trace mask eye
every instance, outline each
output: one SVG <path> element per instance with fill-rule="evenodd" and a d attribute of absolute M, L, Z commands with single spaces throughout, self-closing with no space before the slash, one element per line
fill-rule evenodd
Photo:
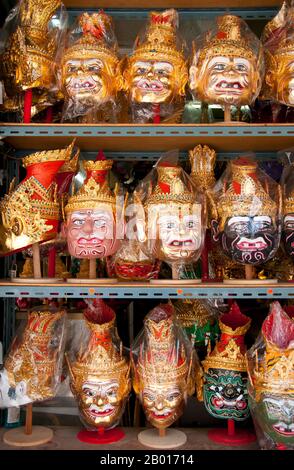
<path fill-rule="evenodd" d="M 73 219 L 73 224 L 76 226 L 82 226 L 84 224 L 84 220 L 80 219 L 75 219 L 74 221 Z"/>
<path fill-rule="evenodd" d="M 196 223 L 194 221 L 190 221 L 188 222 L 187 223 L 187 228 L 191 229 L 196 227 Z"/>
<path fill-rule="evenodd" d="M 100 71 L 100 67 L 97 65 L 89 65 L 88 68 L 89 71 L 92 72 L 98 72 Z"/>
<path fill-rule="evenodd" d="M 225 69 L 225 64 L 218 63 L 214 65 L 214 70 L 219 71 L 224 71 Z"/>
<path fill-rule="evenodd" d="M 141 75 L 145 74 L 147 70 L 146 68 L 140 67 L 137 69 L 137 73 Z"/>
<path fill-rule="evenodd" d="M 245 72 L 247 71 L 247 67 L 243 64 L 237 64 L 236 66 L 236 70 L 238 70 L 240 72 Z"/>

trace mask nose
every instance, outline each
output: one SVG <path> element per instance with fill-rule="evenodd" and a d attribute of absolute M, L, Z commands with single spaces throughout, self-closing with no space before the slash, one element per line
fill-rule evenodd
<path fill-rule="evenodd" d="M 93 232 L 93 221 L 91 219 L 87 219 L 84 224 L 83 227 L 83 232 L 89 234 Z"/>
<path fill-rule="evenodd" d="M 163 400 L 161 396 L 158 396 L 156 400 L 155 407 L 156 405 L 156 409 L 161 411 L 164 407 Z"/>
<path fill-rule="evenodd" d="M 223 396 L 224 394 L 225 398 L 232 399 L 237 397 L 238 395 L 234 386 L 230 384 L 229 384 L 227 385 L 226 385 L 223 391 Z"/>

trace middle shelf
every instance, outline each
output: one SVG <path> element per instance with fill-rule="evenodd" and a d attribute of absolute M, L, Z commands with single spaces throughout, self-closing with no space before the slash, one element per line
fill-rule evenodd
<path fill-rule="evenodd" d="M 160 125 L 148 124 L 141 125 L 127 124 L 89 124 L 85 125 L 77 124 L 15 124 L 1 123 L 0 128 L 0 138 L 4 139 L 16 149 L 29 150 L 46 150 L 61 147 L 68 145 L 70 139 L 76 138 L 76 143 L 82 151 L 95 151 L 99 148 L 108 151 L 133 151 L 160 152 L 172 149 L 187 150 L 198 144 L 208 144 L 218 152 L 238 151 L 273 152 L 288 148 L 294 145 L 294 128 L 293 124 L 197 124 Z"/>
<path fill-rule="evenodd" d="M 25 281 L 16 285 L 7 280 L 0 280 L 0 297 L 9 298 L 23 298 L 27 297 L 38 298 L 97 298 L 140 299 L 144 298 L 153 299 L 168 299 L 203 298 L 260 299 L 294 298 L 294 284 L 290 282 L 280 283 L 269 285 L 257 281 L 255 285 L 246 285 L 246 281 L 241 285 L 229 285 L 221 283 L 205 283 L 186 286 L 168 285 L 151 285 L 148 283 L 119 283 L 115 285 L 106 285 L 108 284 L 95 285 L 90 283 L 83 285 L 70 285 L 66 283 L 50 284 L 43 283 L 31 285 Z"/>

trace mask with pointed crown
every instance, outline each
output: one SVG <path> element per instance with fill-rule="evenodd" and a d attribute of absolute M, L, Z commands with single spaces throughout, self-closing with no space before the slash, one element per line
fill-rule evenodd
<path fill-rule="evenodd" d="M 247 353 L 247 363 L 249 378 L 249 391 L 250 405 L 257 430 L 257 435 L 263 442 L 263 447 L 274 448 L 280 444 L 286 445 L 287 449 L 294 449 L 294 320 L 287 315 L 278 302 L 273 302 L 270 309 L 270 313 L 264 321 L 262 326 L 261 333 L 252 347 Z"/>
<path fill-rule="evenodd" d="M 0 212 L 1 216 L 0 231 L 0 256 L 7 255 L 27 248 L 35 243 L 41 243 L 55 238 L 57 234 L 60 217 L 60 209 L 57 194 L 57 186 L 55 182 L 56 174 L 66 161 L 70 160 L 74 144 L 74 142 L 64 149 L 44 151 L 35 153 L 24 158 L 23 165 L 26 169 L 27 175 L 18 186 L 14 189 L 14 182 L 11 183 L 9 192 L 0 202 Z"/>
<path fill-rule="evenodd" d="M 221 331 L 221 336 L 212 352 L 209 346 L 206 359 L 202 362 L 203 368 L 203 377 L 198 381 L 197 388 L 198 399 L 203 400 L 207 411 L 214 417 L 226 419 L 233 419 L 239 421 L 246 419 L 249 415 L 249 410 L 247 398 L 247 383 L 246 362 L 245 357 L 246 347 L 244 343 L 244 336 L 250 326 L 251 319 L 242 314 L 237 304 L 235 302 L 228 313 L 221 316 L 219 322 L 219 327 Z"/>
<path fill-rule="evenodd" d="M 203 228 L 205 225 L 205 213 L 202 196 L 196 190 L 192 181 L 180 166 L 173 165 L 168 162 L 161 161 L 156 167 L 153 184 L 148 182 L 147 194 L 143 203 L 147 233 L 147 237 L 148 252 L 152 254 L 155 258 L 169 262 L 187 262 L 198 259 L 201 252 L 203 241 Z M 138 193 L 135 198 L 139 206 L 141 203 Z"/>
<path fill-rule="evenodd" d="M 115 323 L 116 317 L 114 311 L 104 303 L 103 299 L 97 299 L 84 312 L 86 325 L 89 331 L 89 337 L 87 343 L 81 347 L 76 356 L 75 360 L 71 360 L 66 356 L 70 374 L 72 392 L 77 400 L 81 418 L 88 429 L 102 428 L 111 428 L 117 425 L 124 411 L 125 405 L 131 388 L 130 373 L 130 363 L 123 353 L 122 343 L 117 334 Z"/>
<path fill-rule="evenodd" d="M 283 172 L 281 180 L 282 181 L 283 195 L 283 224 L 282 235 L 283 245 L 286 252 L 292 259 L 294 255 L 294 162 L 290 160 L 293 153 L 289 152 L 290 159 L 285 166 Z"/>
<path fill-rule="evenodd" d="M 262 36 L 262 41 L 265 48 L 266 66 L 264 87 L 262 91 L 263 98 L 273 100 L 289 106 L 294 106 L 294 4 L 291 2 L 284 2 L 279 12 L 265 27 Z"/>
<path fill-rule="evenodd" d="M 227 170 L 215 187 L 213 197 L 214 212 L 211 224 L 215 242 L 220 239 L 224 252 L 235 261 L 244 264 L 258 265 L 267 261 L 274 256 L 278 248 L 280 237 L 281 197 L 281 187 L 273 181 L 259 169 L 257 163 L 248 157 L 241 157 L 230 162 Z"/>
<path fill-rule="evenodd" d="M 133 54 L 128 58 L 124 74 L 125 83 L 125 87 L 130 96 L 130 100 L 135 103 L 148 103 L 159 104 L 170 103 L 174 101 L 182 101 L 185 95 L 185 89 L 188 78 L 188 72 L 183 49 L 178 45 L 179 41 L 177 37 L 178 17 L 178 13 L 172 9 L 161 12 L 151 12 L 149 18 L 149 22 L 147 26 L 145 37 L 142 41 L 137 38 Z"/>
<path fill-rule="evenodd" d="M 102 105 L 110 101 L 115 101 L 118 93 L 122 87 L 122 79 L 117 51 L 117 45 L 114 35 L 112 18 L 100 10 L 98 13 L 83 13 L 79 19 L 79 27 L 80 35 L 77 39 L 73 36 L 76 34 L 76 28 L 69 34 L 68 45 L 63 55 L 61 63 L 61 79 L 62 87 L 65 98 L 65 103 L 63 113 L 63 119 L 70 119 L 96 110 Z"/>
<path fill-rule="evenodd" d="M 62 5 L 61 0 L 24 0 L 19 3 L 18 10 L 18 21 L 16 29 L 8 39 L 2 58 L 2 75 L 4 80 L 5 90 L 8 96 L 12 96 L 23 90 L 34 88 L 49 90 L 53 87 L 55 80 L 54 76 L 55 70 L 55 54 L 60 40 L 62 20 L 57 27 L 50 26 L 50 22 L 56 12 Z"/>
<path fill-rule="evenodd" d="M 4 407 L 17 406 L 23 405 L 27 403 L 46 400 L 54 397 L 60 381 L 65 334 L 66 322 L 66 311 L 63 309 L 59 310 L 45 307 L 41 307 L 28 313 L 27 323 L 22 333 L 17 335 L 13 341 L 9 352 L 4 361 L 4 367 L 0 374 L 0 408 Z"/>
<path fill-rule="evenodd" d="M 190 69 L 190 77 L 189 82 L 192 93 L 199 99 L 207 103 L 238 106 L 251 104 L 259 94 L 263 78 L 263 53 L 260 42 L 242 19 L 234 15 L 217 16 L 215 29 L 206 32 L 204 37 L 198 39 L 194 45 L 194 52 Z"/>
<path fill-rule="evenodd" d="M 217 319 L 217 311 L 208 301 L 195 299 L 178 300 L 174 305 L 177 318 L 191 340 L 195 345 L 197 347 L 206 346 L 209 340 L 213 345 L 219 335 L 219 331 Z"/>
<path fill-rule="evenodd" d="M 131 348 L 132 353 L 132 364 L 134 371 L 134 390 L 139 395 L 147 420 L 155 427 L 161 429 L 167 428 L 182 415 L 187 396 L 193 394 L 194 388 L 192 377 L 194 356 L 190 344 L 177 323 L 173 315 L 173 308 L 171 304 L 161 304 L 151 311 L 144 320 L 144 328 Z"/>
<path fill-rule="evenodd" d="M 113 191 L 110 189 L 107 177 L 109 171 L 112 167 L 113 161 L 105 159 L 104 155 L 100 152 L 96 161 L 87 161 L 82 163 L 86 172 L 86 178 L 81 188 L 74 194 L 70 196 L 64 208 L 64 215 L 63 234 L 67 238 L 68 250 L 71 256 L 78 258 L 100 258 L 110 256 L 114 254 L 118 248 L 119 242 L 116 231 L 118 221 L 116 200 L 117 190 Z"/>

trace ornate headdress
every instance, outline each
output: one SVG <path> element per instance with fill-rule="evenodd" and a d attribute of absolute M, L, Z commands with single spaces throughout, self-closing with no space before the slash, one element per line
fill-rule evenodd
<path fill-rule="evenodd" d="M 212 368 L 246 372 L 246 364 L 245 353 L 244 336 L 251 324 L 251 319 L 242 314 L 237 304 L 235 302 L 231 308 L 229 313 L 222 315 L 219 321 L 219 325 L 221 332 L 221 336 L 212 352 L 209 347 L 206 359 L 202 362 L 205 373 Z"/>
<path fill-rule="evenodd" d="M 86 209 L 92 209 L 99 208 L 103 204 L 109 204 L 115 212 L 116 205 L 116 192 L 114 193 L 110 188 L 107 179 L 108 171 L 112 168 L 113 160 L 106 160 L 104 156 L 99 155 L 99 159 L 95 161 L 89 161 L 83 162 L 83 166 L 86 172 L 86 178 L 82 187 L 77 191 L 78 192 L 70 197 L 64 209 L 64 215 L 66 215 L 77 210 Z"/>
<path fill-rule="evenodd" d="M 19 382 L 24 381 L 27 385 L 27 389 L 26 394 L 34 401 L 44 400 L 54 396 L 56 376 L 60 373 L 57 369 L 57 355 L 59 350 L 55 345 L 59 345 L 61 337 L 59 332 L 57 342 L 55 336 L 57 333 L 59 324 L 65 320 L 66 310 L 61 310 L 54 313 L 51 311 L 33 311 L 28 314 L 28 321 L 19 345 L 17 341 L 17 337 L 12 345 L 11 350 L 5 360 L 4 365 L 10 382 L 10 386 L 15 387 Z"/>
<path fill-rule="evenodd" d="M 263 393 L 270 393 L 282 395 L 287 394 L 294 394 L 294 323 L 293 319 L 289 318 L 278 302 L 274 302 L 271 307 L 271 313 L 264 321 L 262 327 L 262 344 L 260 349 L 254 345 L 247 355 L 248 370 L 250 381 L 255 393 L 256 400 L 259 401 Z"/>
<path fill-rule="evenodd" d="M 213 311 L 209 307 L 207 303 L 199 299 L 187 299 L 183 300 L 179 300 L 174 304 L 176 315 L 180 323 L 183 328 L 188 328 L 193 326 L 196 322 L 198 327 L 202 327 L 213 315 Z"/>
<path fill-rule="evenodd" d="M 181 167 L 168 164 L 163 162 L 157 166 L 158 181 L 156 185 L 152 191 L 151 195 L 147 199 L 144 205 L 149 206 L 155 204 L 173 203 L 178 204 L 192 204 L 196 203 L 195 190 L 192 184 L 188 188 L 185 184 L 182 177 L 183 171 Z"/>
<path fill-rule="evenodd" d="M 116 49 L 116 44 L 112 36 L 112 18 L 101 10 L 97 13 L 90 14 L 88 13 L 83 13 L 79 19 L 79 26 L 82 31 L 82 36 L 75 42 L 67 48 L 62 58 L 62 64 L 70 60 L 81 59 L 86 59 L 95 57 L 104 59 L 106 63 L 109 62 L 112 64 L 118 64 L 119 62 Z"/>
<path fill-rule="evenodd" d="M 5 51 L 2 57 L 3 65 L 3 73 L 7 90 L 11 89 L 11 84 L 22 90 L 39 87 L 47 89 L 51 86 L 54 79 L 54 66 L 53 62 L 58 42 L 56 35 L 50 35 L 48 27 L 48 24 L 54 13 L 61 5 L 61 0 L 24 0 L 20 2 L 19 11 L 19 25 L 9 40 Z"/>
<path fill-rule="evenodd" d="M 231 182 L 228 186 L 224 185 L 222 192 L 217 202 L 217 211 L 220 221 L 220 228 L 223 229 L 227 219 L 234 216 L 248 216 L 267 215 L 275 221 L 276 216 L 278 212 L 278 208 L 277 204 L 269 195 L 263 187 L 259 180 L 257 171 L 258 167 L 257 163 L 244 157 L 230 162 L 230 166 L 232 174 L 232 178 Z"/>
<path fill-rule="evenodd" d="M 250 43 L 250 39 L 244 35 L 244 23 L 242 19 L 236 16 L 230 15 L 217 17 L 217 31 L 215 32 L 210 31 L 206 34 L 205 41 L 199 52 L 198 63 L 216 56 L 224 56 L 243 57 L 251 61 L 256 61 L 257 57 L 255 49 Z"/>
<path fill-rule="evenodd" d="M 215 179 L 214 170 L 216 159 L 216 154 L 215 150 L 206 145 L 197 145 L 194 149 L 189 151 L 189 156 L 191 167 L 191 177 L 198 187 L 200 191 L 205 191 L 213 187 L 215 183 Z"/>
<path fill-rule="evenodd" d="M 115 334 L 115 325 L 116 317 L 114 311 L 104 303 L 102 299 L 94 300 L 94 307 L 101 311 L 101 317 L 99 322 L 96 318 L 96 322 L 85 319 L 86 324 L 90 331 L 89 343 L 84 351 L 81 349 L 74 362 L 69 360 L 68 355 L 66 357 L 71 377 L 74 384 L 74 388 L 79 391 L 85 381 L 96 381 L 103 378 L 117 378 L 124 389 L 128 392 L 128 383 L 130 366 L 126 358 L 123 354 L 122 345 L 121 341 L 119 349 L 113 342 Z"/>
<path fill-rule="evenodd" d="M 14 180 L 10 186 L 9 193 L 1 200 L 0 205 L 1 222 L 0 229 L 0 255 L 5 255 L 15 251 L 27 248 L 34 243 L 41 242 L 55 238 L 57 232 L 60 213 L 59 202 L 57 196 L 57 186 L 54 181 L 57 173 L 64 163 L 70 159 L 74 142 L 65 149 L 39 152 L 33 154 L 23 159 L 23 165 L 27 172 L 26 178 L 14 189 Z"/>
<path fill-rule="evenodd" d="M 155 385 L 166 386 L 169 384 L 182 383 L 186 383 L 188 388 L 189 376 L 191 365 L 183 344 L 178 341 L 175 335 L 175 328 L 173 314 L 173 306 L 166 304 L 157 306 L 144 322 L 144 330 L 146 341 L 140 345 L 139 355 L 135 370 L 134 387 L 137 394 L 142 386 Z M 162 320 L 162 312 L 165 314 Z"/>

